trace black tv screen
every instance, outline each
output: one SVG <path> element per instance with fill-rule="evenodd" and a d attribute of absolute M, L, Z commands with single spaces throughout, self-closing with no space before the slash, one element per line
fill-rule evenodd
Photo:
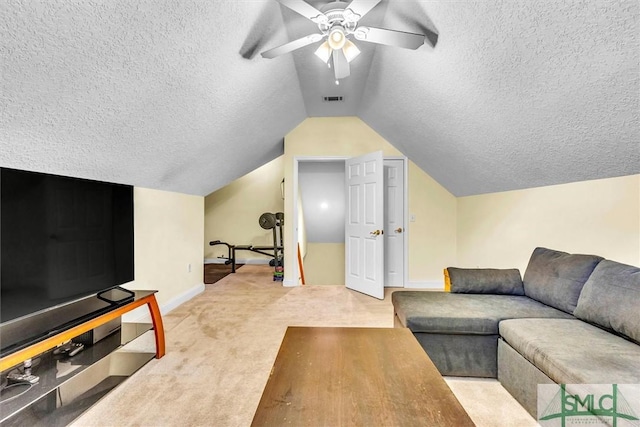
<path fill-rule="evenodd" d="M 133 187 L 129 186 L 4 168 L 0 168 L 0 323 L 8 322 L 132 281 L 134 277 L 134 254 Z"/>

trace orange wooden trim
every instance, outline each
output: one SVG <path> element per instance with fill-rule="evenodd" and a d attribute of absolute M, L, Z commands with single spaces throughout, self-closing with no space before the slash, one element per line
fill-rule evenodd
<path fill-rule="evenodd" d="M 165 338 L 161 313 L 154 295 L 152 294 L 153 298 L 146 302 L 150 311 L 154 330 L 156 347 L 156 359 L 162 358 L 165 354 Z"/>
<path fill-rule="evenodd" d="M 45 339 L 28 347 L 6 356 L 0 359 L 0 371 L 4 371 L 12 367 L 17 365 L 27 359 L 32 358 L 59 345 L 114 319 L 142 305 L 147 304 L 151 311 L 152 319 L 154 326 L 158 325 L 160 330 L 155 329 L 156 339 L 156 357 L 159 358 L 164 355 L 164 332 L 162 328 L 162 322 L 158 308 L 156 299 L 154 293 L 118 308 L 70 329 Z M 163 347 L 158 347 L 160 343 Z"/>
<path fill-rule="evenodd" d="M 303 262 L 301 254 L 300 245 L 298 242 L 297 250 L 297 254 L 299 267 L 302 285 L 305 285 L 305 280 Z"/>
<path fill-rule="evenodd" d="M 450 292 L 451 286 L 450 276 L 449 275 L 448 270 L 446 267 L 444 270 L 444 283 L 445 287 L 444 288 L 445 292 Z"/>

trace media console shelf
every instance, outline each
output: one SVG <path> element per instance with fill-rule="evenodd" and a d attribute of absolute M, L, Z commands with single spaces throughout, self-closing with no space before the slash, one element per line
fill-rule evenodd
<path fill-rule="evenodd" d="M 61 406 L 63 397 L 67 401 L 79 396 L 85 406 L 89 401 L 94 402 L 104 394 L 103 389 L 111 389 L 154 357 L 158 359 L 165 355 L 165 345 L 163 325 L 160 312 L 155 296 L 155 291 L 135 291 L 134 300 L 110 311 L 40 341 L 30 346 L 0 358 L 0 373 L 20 367 L 24 360 L 34 359 L 34 374 L 40 376 L 40 381 L 24 393 L 15 392 L 20 396 L 10 400 L 3 400 L 0 404 L 0 421 L 3 425 L 21 425 L 20 417 L 30 416 L 25 409 L 30 408 L 42 412 L 53 412 Z M 61 344 L 111 321 L 146 304 L 151 314 L 152 325 L 123 323 L 121 330 L 86 348 L 75 356 L 66 358 L 55 357 L 53 350 Z M 155 342 L 155 354 L 145 350 L 128 350 L 125 344 L 144 334 L 149 334 L 152 326 Z M 82 398 L 90 390 L 94 390 L 90 395 L 99 397 Z M 58 412 L 70 412 L 69 408 Z"/>

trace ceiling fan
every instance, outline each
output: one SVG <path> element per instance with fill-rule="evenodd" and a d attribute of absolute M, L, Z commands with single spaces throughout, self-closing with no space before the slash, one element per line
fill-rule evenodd
<path fill-rule="evenodd" d="M 326 4 L 319 10 L 303 0 L 275 0 L 317 24 L 320 32 L 306 36 L 261 53 L 264 58 L 273 58 L 317 42 L 326 39 L 314 53 L 329 66 L 333 65 L 336 82 L 350 75 L 350 62 L 361 52 L 349 38 L 353 36 L 356 40 L 411 49 L 416 49 L 424 43 L 426 35 L 372 27 L 358 26 L 359 20 L 376 6 L 382 0 L 353 0 L 349 3 L 338 1 Z"/>

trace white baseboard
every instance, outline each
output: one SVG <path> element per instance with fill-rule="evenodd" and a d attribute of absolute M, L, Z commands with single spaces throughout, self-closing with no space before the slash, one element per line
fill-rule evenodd
<path fill-rule="evenodd" d="M 419 281 L 407 282 L 405 285 L 405 289 L 420 289 L 437 290 L 444 291 L 444 282 L 435 280 L 437 281 Z"/>
<path fill-rule="evenodd" d="M 269 264 L 270 258 L 261 259 L 255 258 L 251 258 L 249 259 L 236 259 L 236 264 Z M 204 261 L 205 264 L 223 264 L 228 260 L 225 258 L 205 258 Z"/>
<path fill-rule="evenodd" d="M 160 311 L 163 316 L 185 302 L 191 299 L 200 293 L 204 291 L 205 287 L 204 284 L 199 284 L 175 297 L 160 306 Z M 131 323 L 151 323 L 151 317 L 147 306 L 142 306 L 122 315 L 122 322 Z"/>
<path fill-rule="evenodd" d="M 299 286 L 299 284 L 297 280 L 288 280 L 284 279 L 282 283 L 284 287 L 295 287 Z"/>
<path fill-rule="evenodd" d="M 204 260 L 204 264 L 224 264 L 227 260 L 227 258 L 205 258 Z"/>

